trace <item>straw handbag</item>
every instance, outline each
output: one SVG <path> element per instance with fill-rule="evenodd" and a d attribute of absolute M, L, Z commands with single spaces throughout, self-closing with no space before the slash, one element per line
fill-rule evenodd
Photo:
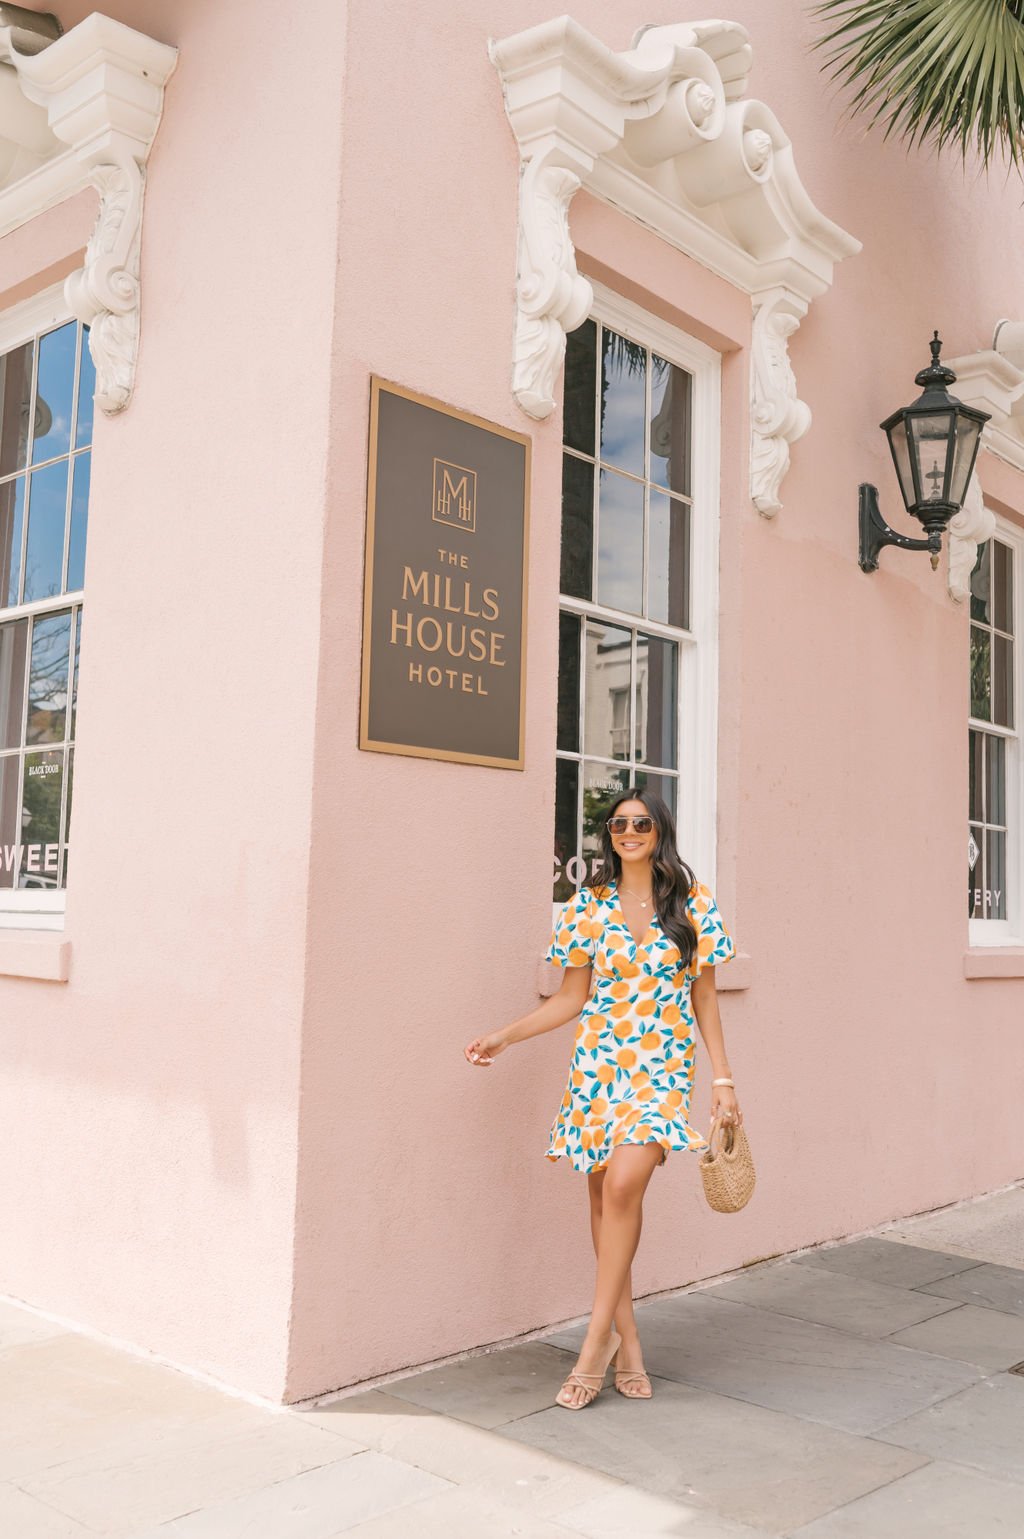
<path fill-rule="evenodd" d="M 700 1158 L 700 1170 L 706 1198 L 712 1209 L 721 1212 L 737 1212 L 745 1206 L 753 1193 L 755 1182 L 755 1170 L 746 1134 L 742 1126 L 724 1125 L 721 1119 L 714 1119 L 709 1136 L 709 1147 Z M 719 1136 L 717 1150 L 715 1146 L 716 1132 Z"/>

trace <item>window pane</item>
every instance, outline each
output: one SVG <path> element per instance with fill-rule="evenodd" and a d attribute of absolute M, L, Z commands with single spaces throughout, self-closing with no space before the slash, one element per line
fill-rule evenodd
<path fill-rule="evenodd" d="M 969 817 L 974 820 L 984 821 L 985 817 L 983 802 L 983 764 L 984 734 L 974 730 L 969 730 Z"/>
<path fill-rule="evenodd" d="M 603 334 L 601 409 L 601 460 L 639 476 L 645 474 L 644 437 L 646 398 L 647 349 L 605 328 Z"/>
<path fill-rule="evenodd" d="M 598 621 L 588 620 L 586 624 L 586 670 L 584 746 L 586 753 L 608 759 L 629 757 L 629 728 L 628 711 L 624 730 L 614 726 L 615 712 L 614 701 L 617 691 L 629 691 L 631 686 L 631 631 Z"/>
<path fill-rule="evenodd" d="M 644 489 L 643 484 L 602 469 L 600 476 L 598 523 L 599 534 L 597 601 L 603 605 L 638 615 L 642 613 L 643 583 L 643 517 Z"/>
<path fill-rule="evenodd" d="M 997 634 L 992 637 L 992 720 L 1002 726 L 1013 727 L 1014 665 L 1013 651 L 1014 645 L 1012 640 Z"/>
<path fill-rule="evenodd" d="M 1006 833 L 989 831 L 985 834 L 986 844 L 986 876 L 982 918 L 1001 920 L 1007 919 L 1006 886 Z"/>
<path fill-rule="evenodd" d="M 68 461 L 64 460 L 33 473 L 30 478 L 24 598 L 26 602 L 59 594 L 61 590 L 68 472 Z"/>
<path fill-rule="evenodd" d="M 575 761 L 558 759 L 556 765 L 554 868 L 553 900 L 558 902 L 567 899 L 577 887 L 583 884 L 583 874 L 577 846 L 579 766 Z"/>
<path fill-rule="evenodd" d="M 968 853 L 968 911 L 971 918 L 982 918 L 982 904 L 984 880 L 984 860 L 983 853 L 984 837 L 983 830 L 974 824 L 969 828 Z"/>
<path fill-rule="evenodd" d="M 648 618 L 684 628 L 689 628 L 690 510 L 688 505 L 653 489 L 649 493 L 648 560 Z"/>
<path fill-rule="evenodd" d="M 989 604 L 992 546 L 993 542 L 989 540 L 979 547 L 977 559 L 970 580 L 971 606 L 971 619 L 988 622 L 990 617 Z"/>
<path fill-rule="evenodd" d="M 975 718 L 981 720 L 991 720 L 990 703 L 990 634 L 972 625 L 970 641 L 971 652 L 970 667 L 971 708 L 969 713 Z"/>
<path fill-rule="evenodd" d="M 650 478 L 655 484 L 685 495 L 690 496 L 690 462 L 692 378 L 687 372 L 654 355 L 652 359 L 652 418 L 650 436 Z"/>
<path fill-rule="evenodd" d="M 24 619 L 0 626 L 0 750 L 19 748 L 22 743 L 26 657 L 29 621 Z"/>
<path fill-rule="evenodd" d="M 87 453 L 77 457 L 74 462 L 72 489 L 72 499 L 66 591 L 72 592 L 80 590 L 84 585 L 84 572 L 87 529 L 91 455 Z"/>
<path fill-rule="evenodd" d="M 567 335 L 563 403 L 563 439 L 566 446 L 592 456 L 595 450 L 597 344 L 597 328 L 594 320 L 587 320 L 578 328 Z"/>
<path fill-rule="evenodd" d="M 592 598 L 593 509 L 594 467 L 589 463 L 565 454 L 563 462 L 560 589 L 564 595 L 588 600 Z"/>
<path fill-rule="evenodd" d="M 583 852 L 587 865 L 587 880 L 591 878 L 600 858 L 603 826 L 613 800 L 624 790 L 632 785 L 633 777 L 628 765 L 618 770 L 608 765 L 585 763 L 583 795 Z"/>
<path fill-rule="evenodd" d="M 992 572 L 992 623 L 996 628 L 1009 633 L 1013 633 L 1013 553 L 1009 548 L 997 540 L 993 540 Z"/>
<path fill-rule="evenodd" d="M 26 743 L 59 742 L 64 740 L 67 703 L 70 656 L 71 620 L 70 610 L 35 620 L 33 626 L 29 683 L 29 703 L 26 728 Z"/>
<path fill-rule="evenodd" d="M 640 719 L 638 737 L 643 745 L 637 756 L 648 764 L 669 768 L 676 768 L 676 726 L 678 706 L 678 644 L 657 637 L 639 634 L 637 640 L 638 695 Z"/>
<path fill-rule="evenodd" d="M 70 322 L 40 339 L 32 459 L 33 465 L 67 452 L 70 447 L 71 418 L 77 324 Z"/>
<path fill-rule="evenodd" d="M 0 357 L 0 475 L 4 476 L 24 467 L 26 463 L 33 362 L 35 343 L 31 341 Z"/>
<path fill-rule="evenodd" d="M 22 475 L 9 482 L 0 485 L 0 607 L 14 605 L 19 602 L 19 591 L 23 537 L 26 477 Z"/>
<path fill-rule="evenodd" d="M 14 889 L 18 862 L 18 844 L 16 824 L 21 761 L 20 755 L 16 753 L 0 757 L 0 889 Z"/>
<path fill-rule="evenodd" d="M 559 617 L 559 655 L 557 733 L 557 748 L 572 752 L 579 752 L 580 670 L 580 644 L 581 622 L 577 616 L 562 611 Z"/>
<path fill-rule="evenodd" d="M 648 788 L 659 794 L 666 803 L 674 819 L 676 815 L 677 790 L 678 782 L 677 777 L 673 776 L 656 774 L 645 771 L 636 771 L 635 782 L 638 788 Z"/>
<path fill-rule="evenodd" d="M 76 448 L 92 443 L 94 404 L 93 398 L 96 384 L 96 373 L 89 346 L 89 326 L 82 327 L 80 371 L 77 410 Z"/>
<path fill-rule="evenodd" d="M 986 736 L 985 750 L 986 770 L 986 796 L 983 820 L 989 824 L 1005 826 L 1007 821 L 1006 810 L 1006 740 L 995 736 Z"/>
<path fill-rule="evenodd" d="M 63 749 L 25 753 L 24 764 L 22 823 L 23 854 L 18 884 L 20 888 L 56 888 L 58 884 L 61 798 L 63 774 Z"/>

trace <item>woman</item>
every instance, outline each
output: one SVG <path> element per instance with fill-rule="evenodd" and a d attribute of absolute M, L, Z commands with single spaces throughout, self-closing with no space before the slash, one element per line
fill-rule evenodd
<path fill-rule="evenodd" d="M 716 993 L 715 966 L 736 952 L 710 892 L 677 856 L 674 822 L 664 801 L 650 789 L 631 788 L 615 800 L 602 832 L 602 860 L 591 887 L 582 889 L 560 910 L 547 958 L 566 968 L 559 991 L 522 1019 L 468 1044 L 464 1055 L 473 1065 L 488 1066 L 511 1044 L 551 1031 L 580 1016 L 566 1090 L 551 1130 L 548 1159 L 568 1158 L 574 1169 L 587 1172 L 592 1236 L 597 1256 L 595 1295 L 589 1326 L 576 1363 L 557 1396 L 557 1403 L 575 1411 L 591 1403 L 600 1391 L 609 1364 L 615 1360 L 615 1387 L 628 1397 L 651 1398 L 652 1385 L 644 1369 L 633 1305 L 630 1268 L 641 1233 L 643 1196 L 652 1173 L 672 1149 L 704 1150 L 708 1141 L 687 1123 L 695 1050 L 695 1016 L 713 1068 L 711 1115 L 726 1122 L 743 1122 L 726 1055 Z"/>

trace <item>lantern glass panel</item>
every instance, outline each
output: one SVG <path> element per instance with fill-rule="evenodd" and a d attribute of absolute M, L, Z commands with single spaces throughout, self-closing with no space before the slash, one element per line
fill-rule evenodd
<path fill-rule="evenodd" d="M 937 412 L 922 416 L 911 417 L 910 426 L 920 504 L 948 500 L 949 471 L 956 442 L 955 412 Z"/>
<path fill-rule="evenodd" d="M 901 493 L 908 510 L 917 500 L 911 468 L 910 453 L 905 419 L 901 415 L 887 430 L 891 449 L 900 484 Z"/>
<path fill-rule="evenodd" d="M 982 424 L 959 414 L 957 424 L 957 439 L 956 452 L 949 495 L 949 500 L 959 505 L 963 503 L 971 470 L 973 465 Z"/>

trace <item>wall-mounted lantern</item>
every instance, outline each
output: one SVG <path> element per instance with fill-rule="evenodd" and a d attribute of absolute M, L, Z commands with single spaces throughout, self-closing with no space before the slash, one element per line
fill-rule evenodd
<path fill-rule="evenodd" d="M 929 550 L 933 569 L 937 567 L 943 531 L 962 505 L 978 452 L 981 430 L 991 414 L 966 406 L 946 389 L 956 379 L 955 373 L 940 362 L 941 343 L 937 330 L 930 344 L 933 361 L 916 375 L 916 383 L 924 388 L 918 400 L 896 412 L 880 424 L 887 436 L 906 509 L 925 527 L 925 539 L 903 536 L 889 527 L 879 511 L 877 487 L 863 482 L 859 488 L 860 566 L 866 572 L 877 571 L 879 551 L 888 543 L 907 550 Z"/>

